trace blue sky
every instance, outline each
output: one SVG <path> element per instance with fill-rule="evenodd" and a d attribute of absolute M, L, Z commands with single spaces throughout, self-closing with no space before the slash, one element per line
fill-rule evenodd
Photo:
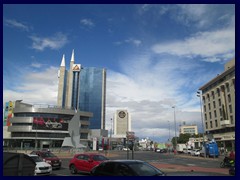
<path fill-rule="evenodd" d="M 106 127 L 111 128 L 110 120 L 117 109 L 127 109 L 132 115 L 132 129 L 140 137 L 150 137 L 159 141 L 164 141 L 168 138 L 170 122 L 171 137 L 174 135 L 174 115 L 172 106 L 176 106 L 176 114 L 177 126 L 184 121 L 188 124 L 199 124 L 199 131 L 202 132 L 199 98 L 195 95 L 199 88 L 217 75 L 223 72 L 225 63 L 235 57 L 235 5 L 219 4 L 156 4 L 110 5 L 106 4 L 98 5 L 87 4 L 61 5 L 29 5 L 23 4 L 19 5 L 3 4 L 3 101 L 22 99 L 27 103 L 56 104 L 57 94 L 57 71 L 60 65 L 63 54 L 65 54 L 67 69 L 69 65 L 72 50 L 75 50 L 75 62 L 87 67 L 99 67 L 107 69 L 107 84 Z"/>

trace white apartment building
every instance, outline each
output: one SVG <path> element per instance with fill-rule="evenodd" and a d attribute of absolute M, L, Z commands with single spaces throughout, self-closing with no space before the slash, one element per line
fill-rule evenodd
<path fill-rule="evenodd" d="M 224 71 L 222 74 L 219 74 L 214 78 L 198 89 L 202 91 L 203 112 L 204 130 L 209 137 L 213 137 L 218 143 L 219 147 L 222 147 L 230 149 L 235 149 L 235 58 L 225 64 Z"/>

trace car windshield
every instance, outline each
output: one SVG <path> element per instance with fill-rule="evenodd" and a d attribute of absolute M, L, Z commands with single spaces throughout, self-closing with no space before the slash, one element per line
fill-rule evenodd
<path fill-rule="evenodd" d="M 42 153 L 42 157 L 46 158 L 49 157 L 57 157 L 55 155 L 49 152 L 45 152 L 47 153 Z"/>
<path fill-rule="evenodd" d="M 107 160 L 109 159 L 101 155 L 95 155 L 95 157 L 94 155 L 92 159 L 95 161 L 102 161 Z"/>
<path fill-rule="evenodd" d="M 154 167 L 149 164 L 145 163 L 135 163 L 133 164 L 129 164 L 129 167 L 133 169 L 139 176 L 156 176 L 161 175 L 164 173 L 158 169 Z"/>
<path fill-rule="evenodd" d="M 42 158 L 38 156 L 31 156 L 31 157 L 34 161 L 35 162 L 43 162 Z"/>

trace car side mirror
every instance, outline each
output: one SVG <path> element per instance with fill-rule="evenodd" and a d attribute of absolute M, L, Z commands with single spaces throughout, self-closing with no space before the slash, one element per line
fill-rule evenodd
<path fill-rule="evenodd" d="M 90 163 L 94 161 L 91 159 L 89 159 L 88 162 L 90 162 Z"/>

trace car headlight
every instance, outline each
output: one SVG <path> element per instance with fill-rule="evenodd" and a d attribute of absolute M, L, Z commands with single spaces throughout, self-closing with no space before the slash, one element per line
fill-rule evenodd
<path fill-rule="evenodd" d="M 50 160 L 46 160 L 45 162 L 51 164 L 51 161 Z"/>

